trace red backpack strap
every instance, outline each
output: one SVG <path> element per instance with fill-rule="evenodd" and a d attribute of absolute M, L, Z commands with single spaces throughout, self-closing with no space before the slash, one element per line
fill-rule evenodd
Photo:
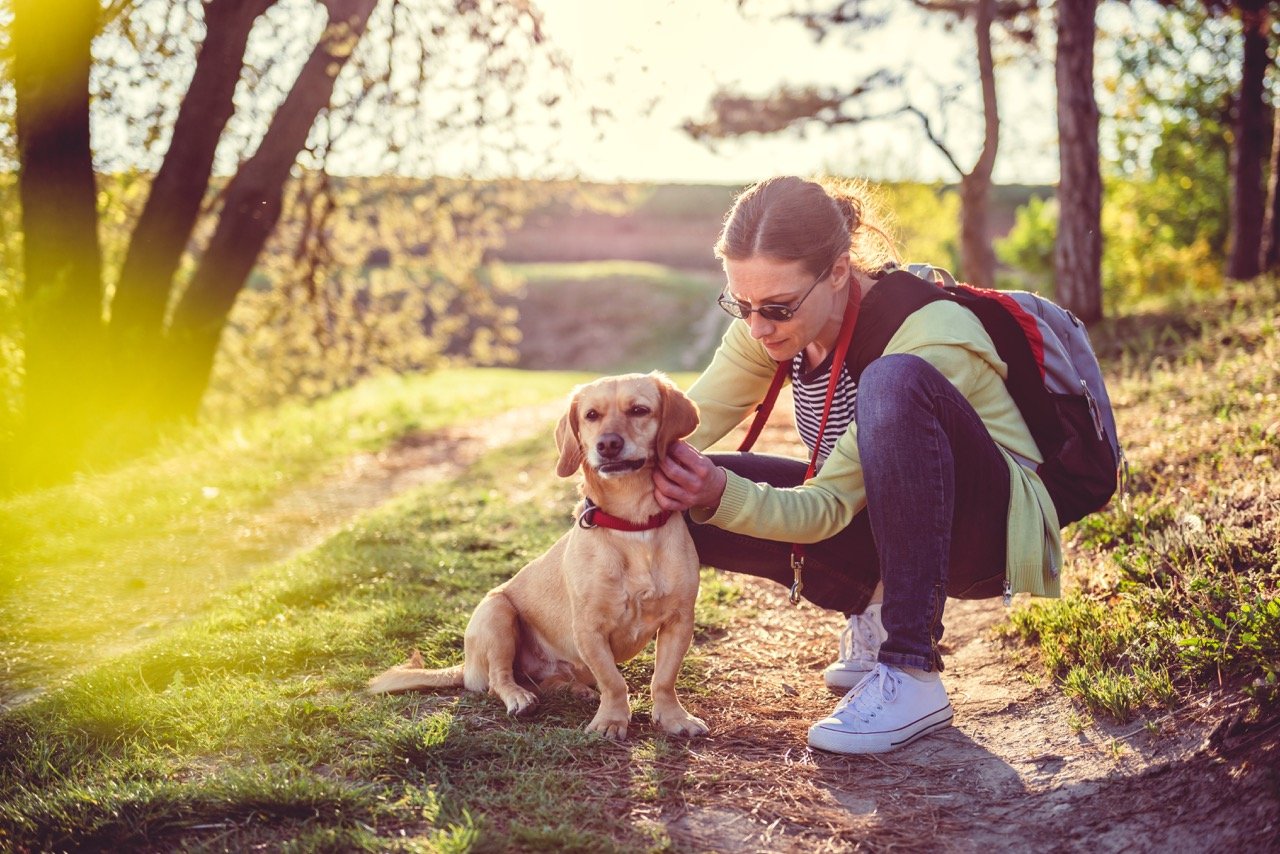
<path fill-rule="evenodd" d="M 749 451 L 759 436 L 766 423 L 790 368 L 790 362 L 783 362 L 778 364 L 770 386 L 764 398 L 756 408 L 755 416 L 746 436 L 738 448 L 740 452 Z"/>

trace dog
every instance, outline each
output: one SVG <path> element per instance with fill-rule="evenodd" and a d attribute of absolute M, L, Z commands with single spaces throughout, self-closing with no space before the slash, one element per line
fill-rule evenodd
<path fill-rule="evenodd" d="M 580 698 L 599 699 L 597 712 L 585 729 L 615 740 L 625 740 L 630 719 L 628 687 L 616 664 L 632 659 L 656 636 L 652 691 L 652 720 L 669 733 L 688 737 L 707 734 L 707 724 L 687 712 L 675 694 L 675 680 L 693 636 L 694 607 L 699 585 L 699 561 L 683 515 L 661 511 L 653 495 L 652 472 L 672 442 L 691 433 L 698 424 L 697 407 L 662 374 L 654 373 L 603 378 L 576 388 L 555 431 L 559 477 L 583 474 L 577 523 L 546 552 L 523 567 L 514 577 L 488 592 L 471 617 L 464 635 L 464 663 L 447 669 L 424 669 L 420 654 L 370 680 L 368 690 L 376 694 L 458 686 L 474 692 L 492 691 L 503 701 L 509 714 L 522 716 L 536 705 L 537 695 L 520 683 L 534 684 L 539 692 L 564 687 Z"/>

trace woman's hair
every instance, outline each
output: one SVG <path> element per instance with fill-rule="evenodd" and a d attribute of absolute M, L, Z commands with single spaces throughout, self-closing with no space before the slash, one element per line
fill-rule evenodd
<path fill-rule="evenodd" d="M 878 269 L 886 263 L 899 260 L 892 239 L 879 223 L 872 192 L 865 182 L 827 178 L 815 183 L 793 176 L 779 176 L 758 182 L 739 194 L 726 217 L 715 251 L 717 259 L 743 260 L 759 256 L 785 261 L 799 260 L 812 275 L 820 275 L 842 254 L 847 254 L 856 269 L 866 272 Z"/>

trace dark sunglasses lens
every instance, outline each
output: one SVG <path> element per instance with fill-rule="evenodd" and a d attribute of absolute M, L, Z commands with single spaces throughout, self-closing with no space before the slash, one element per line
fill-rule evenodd
<path fill-rule="evenodd" d="M 746 315 L 741 304 L 734 300 L 726 296 L 721 296 L 717 301 L 720 307 L 732 316 L 739 319 L 744 319 Z"/>
<path fill-rule="evenodd" d="M 772 322 L 781 322 L 790 320 L 794 315 L 793 311 L 788 307 L 779 305 L 766 305 L 760 307 L 758 310 L 762 317 Z"/>

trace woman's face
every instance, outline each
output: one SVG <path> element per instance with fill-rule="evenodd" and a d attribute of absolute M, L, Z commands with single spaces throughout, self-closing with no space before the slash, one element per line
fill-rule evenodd
<path fill-rule="evenodd" d="M 838 332 L 844 311 L 846 295 L 844 286 L 849 270 L 847 258 L 841 258 L 825 276 L 816 283 L 801 261 L 781 261 L 761 255 L 743 260 L 725 259 L 724 265 L 728 281 L 727 292 L 729 297 L 752 309 L 769 304 L 786 306 L 794 310 L 794 316 L 787 321 L 770 321 L 754 310 L 746 319 L 753 337 L 761 342 L 772 359 L 787 362 L 816 339 L 830 348 Z"/>

